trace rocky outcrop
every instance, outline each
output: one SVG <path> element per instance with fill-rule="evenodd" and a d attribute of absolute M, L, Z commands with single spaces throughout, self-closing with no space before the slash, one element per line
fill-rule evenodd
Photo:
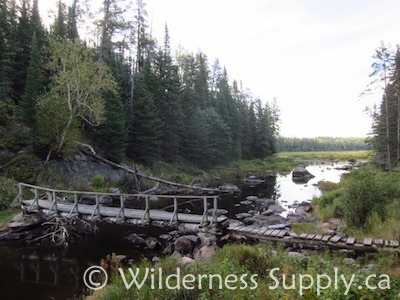
<path fill-rule="evenodd" d="M 61 160 L 54 160 L 49 162 L 49 169 L 53 170 L 58 174 L 63 175 L 72 184 L 81 185 L 83 182 L 92 183 L 94 177 L 100 174 L 109 182 L 116 185 L 121 185 L 134 182 L 134 176 L 118 168 L 114 168 L 108 164 L 93 159 L 80 152 L 72 157 Z"/>

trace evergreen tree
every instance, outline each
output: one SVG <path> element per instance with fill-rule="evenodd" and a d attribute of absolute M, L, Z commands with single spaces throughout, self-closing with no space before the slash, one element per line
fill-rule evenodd
<path fill-rule="evenodd" d="M 160 132 L 160 150 L 163 158 L 168 161 L 173 161 L 177 159 L 181 148 L 181 140 L 184 126 L 180 95 L 180 83 L 178 75 L 178 70 L 177 66 L 173 64 L 170 49 L 169 35 L 167 27 L 165 27 L 165 32 L 164 47 L 158 53 L 154 62 L 156 69 L 156 81 L 155 95 L 157 105 L 159 108 L 159 115 L 161 123 Z"/>
<path fill-rule="evenodd" d="M 128 151 L 128 155 L 136 160 L 148 163 L 159 157 L 159 130 L 160 126 L 159 113 L 158 109 L 155 103 L 155 98 L 152 91 L 154 87 L 154 77 L 151 71 L 150 61 L 147 59 L 145 62 L 144 68 L 139 77 L 137 95 L 134 107 L 134 119 L 132 130 L 131 144 L 129 146 Z"/>
<path fill-rule="evenodd" d="M 43 87 L 44 80 L 41 65 L 40 53 L 39 44 L 35 31 L 32 38 L 31 54 L 29 67 L 28 69 L 25 90 L 20 103 L 19 108 L 19 116 L 22 121 L 26 124 L 34 127 L 35 123 L 36 111 L 36 103 L 39 97 L 44 90 Z"/>
<path fill-rule="evenodd" d="M 66 7 L 64 3 L 60 0 L 58 2 L 57 11 L 57 15 L 55 20 L 51 27 L 51 34 L 54 36 L 65 38 L 67 37 L 68 30 L 67 19 Z"/>

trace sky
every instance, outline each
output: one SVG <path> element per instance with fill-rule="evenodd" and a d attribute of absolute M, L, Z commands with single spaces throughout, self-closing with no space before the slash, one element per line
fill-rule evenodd
<path fill-rule="evenodd" d="M 171 45 L 173 51 L 181 47 L 192 53 L 200 51 L 207 55 L 210 65 L 218 58 L 221 65 L 226 67 L 230 81 L 236 80 L 251 91 L 253 97 L 270 102 L 276 97 L 279 106 L 281 119 L 280 132 L 282 136 L 293 137 L 310 137 L 323 136 L 346 137 L 366 137 L 370 131 L 371 121 L 364 108 L 380 102 L 382 91 L 378 90 L 376 94 L 365 97 L 359 96 L 372 80 L 369 76 L 374 53 L 382 41 L 395 47 L 400 41 L 400 1 L 394 0 L 256 0 L 144 0 L 153 36 L 161 43 L 163 42 L 165 23 L 168 27 Z"/>

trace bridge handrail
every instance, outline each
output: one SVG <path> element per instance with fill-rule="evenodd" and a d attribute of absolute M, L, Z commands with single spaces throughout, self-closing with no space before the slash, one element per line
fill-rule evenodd
<path fill-rule="evenodd" d="M 68 216 L 75 214 L 79 214 L 78 207 L 78 194 L 90 195 L 94 195 L 96 199 L 96 203 L 91 218 L 100 217 L 100 209 L 99 196 L 112 196 L 114 197 L 119 196 L 120 202 L 120 210 L 117 216 L 117 219 L 125 220 L 125 208 L 124 203 L 126 198 L 129 197 L 144 198 L 146 207 L 145 208 L 142 221 L 150 221 L 150 209 L 149 198 L 152 197 L 174 199 L 174 208 L 173 215 L 170 221 L 170 224 L 178 222 L 178 199 L 203 199 L 203 211 L 202 224 L 208 223 L 208 210 L 207 199 L 213 199 L 213 211 L 211 224 L 217 223 L 217 208 L 218 196 L 200 196 L 178 195 L 156 195 L 136 193 L 135 194 L 94 192 L 84 191 L 76 191 L 56 189 L 48 188 L 20 182 L 18 186 L 19 191 L 18 195 L 11 205 L 15 206 L 18 204 L 22 204 L 23 198 L 23 187 L 33 189 L 35 197 L 28 210 L 33 210 L 35 205 L 37 209 L 39 208 L 38 199 L 38 191 L 45 191 L 51 193 L 52 202 L 47 214 L 49 214 L 53 211 L 58 214 L 58 207 L 57 209 L 58 200 L 55 193 L 70 194 L 74 195 L 74 204 Z"/>

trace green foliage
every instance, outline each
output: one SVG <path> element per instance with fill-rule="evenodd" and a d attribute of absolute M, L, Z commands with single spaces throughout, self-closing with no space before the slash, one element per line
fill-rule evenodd
<path fill-rule="evenodd" d="M 62 142 L 63 145 L 58 154 L 66 155 L 76 150 L 77 145 L 74 141 L 79 141 L 81 134 L 78 121 L 76 119 L 72 119 L 68 130 L 63 134 L 66 125 L 69 119 L 69 114 L 67 104 L 61 99 L 48 95 L 45 97 L 40 99 L 37 108 L 37 125 L 35 133 L 35 145 L 36 149 L 39 153 L 55 151 Z"/>
<path fill-rule="evenodd" d="M 33 154 L 20 154 L 14 158 L 7 166 L 5 170 L 5 175 L 10 178 L 12 178 L 17 181 L 20 182 L 28 183 L 32 184 L 36 182 L 38 174 L 41 164 L 41 162 L 39 158 Z"/>
<path fill-rule="evenodd" d="M 93 186 L 97 188 L 103 188 L 105 184 L 105 180 L 104 176 L 100 174 L 96 174 L 93 178 Z"/>
<path fill-rule="evenodd" d="M 353 265 L 343 263 L 344 256 L 335 254 L 325 253 L 314 254 L 310 257 L 289 257 L 286 251 L 279 249 L 273 250 L 261 244 L 255 245 L 234 244 L 225 246 L 217 252 L 210 263 L 204 264 L 197 262 L 190 265 L 182 266 L 172 257 L 168 257 L 155 264 L 144 262 L 132 266 L 134 273 L 139 269 L 138 279 L 144 279 L 146 268 L 154 270 L 154 285 L 152 286 L 150 278 L 144 281 L 143 286 L 139 289 L 134 286 L 127 290 L 120 275 L 116 273 L 112 278 L 112 282 L 104 290 L 95 292 L 90 298 L 95 299 L 307 299 L 394 299 L 399 292 L 398 274 L 392 274 L 390 278 L 390 289 L 367 289 L 365 285 L 367 277 L 371 274 L 376 274 L 377 278 L 389 266 L 394 267 L 399 265 L 395 258 L 384 254 L 379 262 L 379 267 L 373 267 L 367 268 L 366 265 L 375 261 L 367 261 L 363 263 L 361 258 Z M 163 288 L 159 288 L 159 270 L 162 270 L 163 279 L 170 274 L 176 274 L 179 267 L 181 282 L 183 277 L 190 274 L 196 278 L 200 275 L 204 275 L 200 285 L 196 282 L 193 289 L 184 289 L 181 283 L 181 289 L 167 289 L 164 283 Z M 218 275 L 223 279 L 233 275 L 239 276 L 247 274 L 244 278 L 248 285 L 245 289 L 239 287 L 242 283 L 230 284 L 237 287 L 231 290 L 223 283 L 219 286 Z M 312 287 L 303 290 L 303 296 L 300 296 L 300 287 L 299 276 L 311 276 L 315 282 Z M 316 280 L 318 275 L 328 275 L 332 281 L 331 285 L 324 289 L 317 290 Z M 352 277 L 354 282 L 349 288 L 347 296 L 345 293 L 347 289 L 344 283 L 340 278 L 345 278 L 348 283 Z M 335 268 L 340 276 L 335 284 Z M 125 273 L 126 278 L 132 278 L 127 269 Z M 371 280 L 370 284 L 377 284 L 378 280 Z M 283 285 L 284 275 L 286 279 L 286 289 Z M 256 285 L 249 279 L 253 276 Z M 293 282 L 295 287 L 289 288 Z M 358 289 L 361 284 L 364 289 Z M 325 282 L 320 281 L 321 287 Z M 366 271 L 359 272 L 360 268 Z M 217 275 L 213 278 L 207 276 Z M 276 287 L 276 279 L 279 283 Z"/>
<path fill-rule="evenodd" d="M 17 195 L 17 182 L 14 180 L 4 177 L 0 177 L 0 210 L 5 210 L 3 209 L 9 208 L 9 206 L 13 200 L 14 200 Z"/>
<path fill-rule="evenodd" d="M 345 219 L 348 225 L 366 227 L 367 218 L 373 213 L 377 213 L 381 219 L 385 219 L 385 206 L 396 198 L 400 196 L 400 188 L 398 185 L 398 178 L 397 174 L 385 173 L 369 170 L 361 170 L 363 169 L 353 171 L 346 184 L 343 202 L 343 207 Z"/>

